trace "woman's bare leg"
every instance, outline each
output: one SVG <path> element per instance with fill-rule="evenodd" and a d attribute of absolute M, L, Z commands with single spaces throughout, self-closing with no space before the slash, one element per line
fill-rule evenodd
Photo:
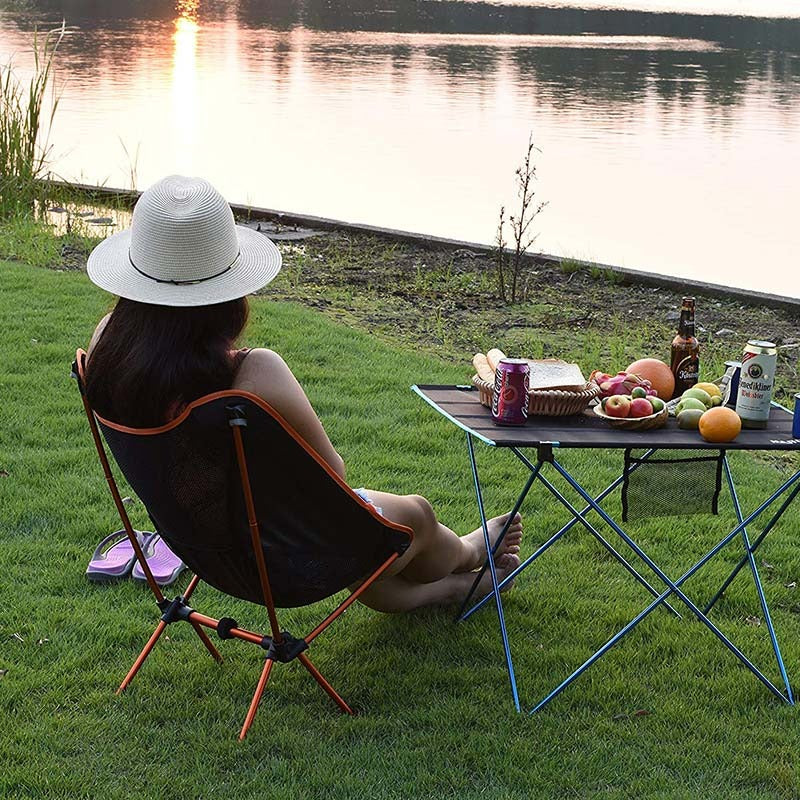
<path fill-rule="evenodd" d="M 414 532 L 414 540 L 406 553 L 387 570 L 386 577 L 400 574 L 414 584 L 435 582 L 454 573 L 467 573 L 481 566 L 487 557 L 483 531 L 480 527 L 466 536 L 460 536 L 438 521 L 429 502 L 424 498 L 417 495 L 397 495 L 367 489 L 368 495 L 388 519 L 410 527 Z M 495 557 L 497 566 L 505 566 L 511 557 L 518 553 L 522 535 L 521 519 L 518 515 L 512 523 Z M 509 515 L 502 515 L 488 521 L 490 543 L 494 545 Z"/>
<path fill-rule="evenodd" d="M 424 583 L 410 581 L 401 574 L 381 579 L 375 582 L 359 597 L 359 601 L 376 611 L 391 613 L 411 611 L 421 607 L 435 605 L 450 605 L 462 602 L 471 587 L 475 577 L 474 573 L 454 573 L 436 581 Z M 505 566 L 496 568 L 497 580 L 502 581 L 520 562 L 517 556 L 509 554 Z M 478 597 L 491 590 L 491 578 L 488 571 L 482 578 L 477 590 Z M 502 588 L 504 592 L 512 587 L 513 581 Z"/>

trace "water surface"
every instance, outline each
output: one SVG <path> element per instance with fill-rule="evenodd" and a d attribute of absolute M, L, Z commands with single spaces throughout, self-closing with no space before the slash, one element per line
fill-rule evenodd
<path fill-rule="evenodd" d="M 371 0 L 339 3 L 303 0 L 148 0 L 139 3 L 41 0 L 32 12 L 0 11 L 0 60 L 28 65 L 30 30 L 66 19 L 70 30 L 59 55 L 62 100 L 51 136 L 55 171 L 66 179 L 142 188 L 171 171 L 206 176 L 232 201 L 483 242 L 493 241 L 500 206 L 515 203 L 514 175 L 531 133 L 537 145 L 538 197 L 549 204 L 539 217 L 537 250 L 800 297 L 800 235 L 797 230 L 800 171 L 800 7 L 780 0 L 587 0 L 551 3 Z"/>

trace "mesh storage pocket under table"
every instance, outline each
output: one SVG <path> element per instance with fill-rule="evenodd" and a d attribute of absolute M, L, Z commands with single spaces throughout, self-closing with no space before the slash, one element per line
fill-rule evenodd
<path fill-rule="evenodd" d="M 646 458 L 647 450 L 625 449 L 622 495 L 622 521 L 652 517 L 678 516 L 709 513 L 717 514 L 719 497 L 721 489 L 724 451 L 692 450 L 660 450 Z"/>

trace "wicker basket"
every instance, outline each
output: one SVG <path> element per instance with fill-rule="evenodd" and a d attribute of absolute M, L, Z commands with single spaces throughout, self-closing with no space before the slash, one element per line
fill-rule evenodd
<path fill-rule="evenodd" d="M 666 404 L 660 412 L 644 417 L 632 418 L 628 417 L 622 418 L 616 417 L 612 417 L 603 412 L 601 405 L 597 404 L 594 408 L 594 413 L 599 417 L 606 421 L 613 427 L 621 429 L 643 431 L 662 427 L 667 421 L 669 414 Z"/>
<path fill-rule="evenodd" d="M 579 392 L 560 390 L 529 390 L 528 397 L 528 416 L 560 416 L 578 414 L 585 410 L 591 401 L 599 395 L 600 389 L 596 384 L 587 383 L 586 388 Z M 472 383 L 479 391 L 479 398 L 482 405 L 492 408 L 493 385 L 483 381 L 477 374 L 472 377 Z"/>

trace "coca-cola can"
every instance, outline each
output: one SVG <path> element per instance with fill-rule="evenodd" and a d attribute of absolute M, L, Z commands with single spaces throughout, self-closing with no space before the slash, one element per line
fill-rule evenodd
<path fill-rule="evenodd" d="M 492 407 L 492 418 L 494 423 L 498 425 L 524 425 L 527 419 L 530 367 L 527 361 L 523 359 L 505 358 L 500 360 L 496 368 Z"/>

